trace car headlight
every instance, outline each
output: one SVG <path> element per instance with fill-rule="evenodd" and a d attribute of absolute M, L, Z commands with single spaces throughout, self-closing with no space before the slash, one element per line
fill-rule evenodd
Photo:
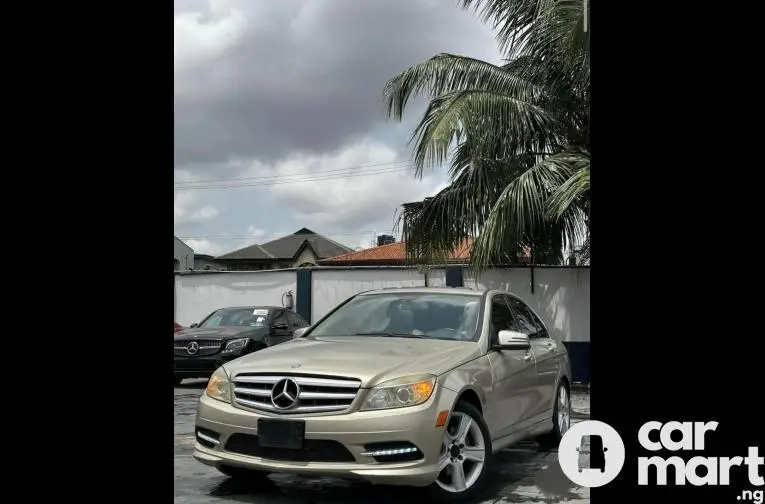
<path fill-rule="evenodd" d="M 227 342 L 224 348 L 224 352 L 233 352 L 241 350 L 246 346 L 248 342 L 248 338 L 240 338 L 232 340 Z"/>
<path fill-rule="evenodd" d="M 206 390 L 206 395 L 214 399 L 229 403 L 231 402 L 231 385 L 227 375 L 223 367 L 219 367 L 213 374 L 209 380 Z"/>
<path fill-rule="evenodd" d="M 432 375 L 410 376 L 384 382 L 371 389 L 361 408 L 361 411 L 380 410 L 407 407 L 422 404 L 430 398 L 435 388 L 436 377 Z"/>

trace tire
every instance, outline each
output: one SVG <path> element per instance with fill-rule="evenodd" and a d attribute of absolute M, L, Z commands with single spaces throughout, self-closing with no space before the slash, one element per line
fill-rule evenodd
<path fill-rule="evenodd" d="M 221 473 L 233 479 L 240 480 L 255 480 L 264 478 L 268 473 L 263 471 L 248 469 L 239 467 L 225 466 L 216 467 Z"/>
<path fill-rule="evenodd" d="M 174 376 L 174 386 L 176 386 L 180 385 L 183 379 L 183 378 L 178 376 Z"/>
<path fill-rule="evenodd" d="M 436 481 L 425 488 L 434 502 L 455 502 L 480 496 L 484 490 L 487 482 L 488 472 L 488 463 L 491 456 L 491 438 L 488 428 L 479 410 L 467 402 L 459 402 L 455 407 L 450 417 L 445 430 L 444 444 L 442 448 L 442 465 L 443 469 Z M 462 426 L 466 420 L 469 420 L 466 433 L 461 439 L 454 436 L 458 427 Z M 457 468 L 462 470 L 464 485 L 452 480 L 452 473 Z M 470 449 L 469 456 L 465 457 L 465 445 Z M 450 452 L 450 446 L 457 446 Z M 454 441 L 461 441 L 455 445 Z"/>
<path fill-rule="evenodd" d="M 571 407 L 569 390 L 565 382 L 561 381 L 558 386 L 552 418 L 553 424 L 553 430 L 536 438 L 540 446 L 545 449 L 557 449 L 563 436 L 570 427 L 570 421 Z"/>

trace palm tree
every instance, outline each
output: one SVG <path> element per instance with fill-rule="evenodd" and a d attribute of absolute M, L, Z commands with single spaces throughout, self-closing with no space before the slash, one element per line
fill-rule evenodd
<path fill-rule="evenodd" d="M 579 259 L 589 261 L 590 169 L 590 92 L 588 3 L 582 0 L 459 0 L 462 8 L 473 8 L 495 29 L 500 48 L 507 57 L 505 64 L 500 66 L 461 55 L 441 54 L 412 67 L 387 82 L 384 93 L 389 117 L 400 120 L 411 97 L 426 94 L 430 103 L 412 135 L 416 176 L 421 177 L 425 168 L 436 167 L 449 160 L 449 186 L 425 201 L 405 205 L 401 218 L 409 260 L 425 262 L 447 254 L 470 236 L 476 236 L 472 261 L 479 270 L 493 263 L 517 260 L 519 253 L 530 249 L 535 263 L 561 263 L 564 249 L 584 240 Z"/>

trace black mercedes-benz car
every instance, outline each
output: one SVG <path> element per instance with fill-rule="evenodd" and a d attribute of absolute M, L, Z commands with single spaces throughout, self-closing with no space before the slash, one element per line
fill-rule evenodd
<path fill-rule="evenodd" d="M 300 315 L 283 307 L 267 306 L 226 307 L 215 311 L 200 322 L 174 334 L 174 384 L 178 385 L 184 378 L 207 378 L 224 363 L 252 352 L 290 340 L 295 330 L 309 325 Z"/>

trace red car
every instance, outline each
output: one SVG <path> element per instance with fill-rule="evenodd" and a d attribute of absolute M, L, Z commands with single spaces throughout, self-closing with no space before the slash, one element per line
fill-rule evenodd
<path fill-rule="evenodd" d="M 174 322 L 174 333 L 176 333 L 184 329 L 184 327 L 176 322 Z"/>

